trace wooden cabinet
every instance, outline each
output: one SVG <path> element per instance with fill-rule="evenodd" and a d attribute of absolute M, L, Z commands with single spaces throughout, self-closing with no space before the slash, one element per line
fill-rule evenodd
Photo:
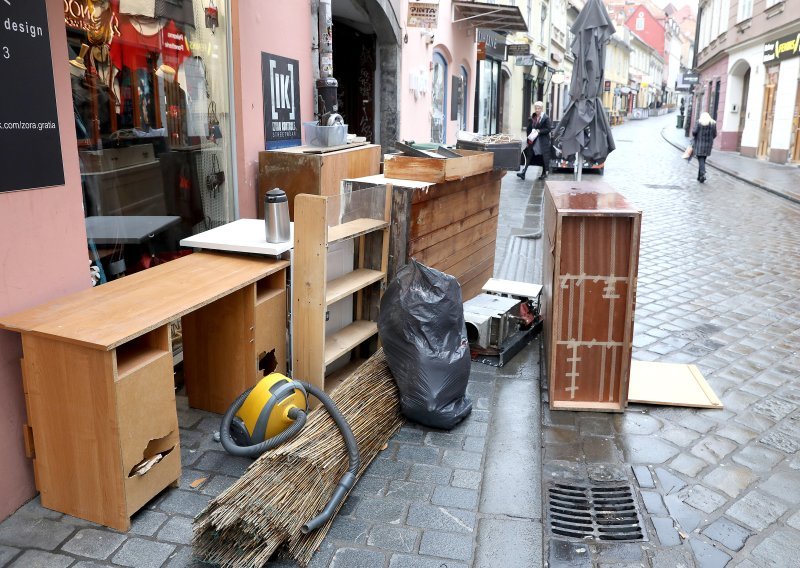
<path fill-rule="evenodd" d="M 544 299 L 543 314 L 545 323 L 546 363 L 549 380 L 550 408 L 555 409 L 606 411 L 623 411 L 626 407 L 631 354 L 641 217 L 642 213 L 604 182 L 547 182 L 544 200 Z"/>
<path fill-rule="evenodd" d="M 258 368 L 259 354 L 274 351 L 278 362 L 285 361 L 286 304 L 285 272 L 288 262 L 219 254 L 196 253 L 96 288 L 88 289 L 0 320 L 0 327 L 22 333 L 24 390 L 29 424 L 25 428 L 27 450 L 34 463 L 35 480 L 43 506 L 123 531 L 130 527 L 130 516 L 171 483 L 177 483 L 181 473 L 179 432 L 175 402 L 172 353 L 169 331 L 170 322 L 183 317 L 185 378 L 191 406 L 219 413 L 262 375 Z"/>
<path fill-rule="evenodd" d="M 332 363 L 368 341 L 376 338 L 379 303 L 386 283 L 388 252 L 389 201 L 386 186 L 378 186 L 337 196 L 299 195 L 295 202 L 296 209 L 292 297 L 292 330 L 293 377 L 316 385 L 329 391 L 336 386 L 337 378 L 326 374 L 326 368 Z M 328 282 L 328 246 L 347 239 L 356 240 L 354 270 Z M 326 337 L 325 328 L 326 315 L 331 306 L 348 297 L 354 297 L 353 322 L 331 335 Z M 336 375 L 343 379 L 353 366 L 347 366 L 345 371 Z"/>
<path fill-rule="evenodd" d="M 259 152 L 259 181 L 257 205 L 259 218 L 263 218 L 264 193 L 276 187 L 285 191 L 289 199 L 290 219 L 295 220 L 294 209 L 296 196 L 300 193 L 327 196 L 334 196 L 340 194 L 340 183 L 342 179 L 372 175 L 380 173 L 381 149 L 379 145 L 367 145 L 330 151 L 324 148 L 303 146 L 270 151 Z"/>

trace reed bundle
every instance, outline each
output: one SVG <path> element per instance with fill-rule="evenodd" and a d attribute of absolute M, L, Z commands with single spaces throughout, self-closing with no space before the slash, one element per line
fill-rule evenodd
<path fill-rule="evenodd" d="M 306 426 L 294 439 L 259 457 L 248 469 L 243 476 L 210 502 L 194 521 L 194 554 L 207 561 L 217 563 L 226 568 L 261 568 L 277 550 L 280 556 L 292 558 L 305 567 L 329 530 L 334 517 L 319 529 L 307 535 L 301 533 L 301 526 L 323 509 L 348 464 L 347 452 L 339 430 L 325 409 L 321 406 L 310 413 Z M 331 396 L 349 424 L 357 441 L 361 459 L 359 477 L 403 422 L 400 412 L 398 391 L 381 349 L 332 392 Z"/>

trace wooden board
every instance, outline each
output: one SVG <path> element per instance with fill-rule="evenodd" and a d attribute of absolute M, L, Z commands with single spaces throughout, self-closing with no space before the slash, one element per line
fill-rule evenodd
<path fill-rule="evenodd" d="M 723 405 L 698 369 L 695 365 L 658 362 L 647 362 L 633 360 L 631 364 L 630 382 L 628 400 L 633 403 L 718 409 L 722 409 Z"/>
<path fill-rule="evenodd" d="M 443 159 L 414 157 L 398 155 L 387 155 L 384 160 L 384 175 L 389 178 L 413 180 L 438 183 L 460 179 L 491 171 L 493 167 L 494 153 L 463 150 L 458 151 L 464 157 Z"/>
<path fill-rule="evenodd" d="M 257 199 L 258 217 L 264 219 L 264 193 L 277 187 L 285 191 L 289 199 L 290 219 L 295 220 L 294 209 L 296 195 L 307 194 L 328 196 L 340 194 L 341 181 L 347 178 L 354 178 L 380 174 L 381 147 L 376 144 L 363 146 L 328 152 L 323 154 L 307 154 L 302 152 L 306 147 L 259 152 L 259 175 Z"/>
<path fill-rule="evenodd" d="M 62 297 L 28 310 L 0 318 L 0 328 L 52 337 L 97 349 L 109 350 L 195 310 L 211 303 L 268 275 L 288 267 L 288 261 L 205 252 L 192 254 L 106 284 Z"/>

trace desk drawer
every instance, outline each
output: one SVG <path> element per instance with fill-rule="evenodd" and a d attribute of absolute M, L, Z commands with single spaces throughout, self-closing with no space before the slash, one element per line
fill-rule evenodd
<path fill-rule="evenodd" d="M 144 474 L 125 477 L 125 494 L 127 515 L 132 516 L 143 506 L 161 491 L 180 478 L 181 474 L 180 451 L 180 446 L 176 443 L 168 453 L 156 464 Z"/>

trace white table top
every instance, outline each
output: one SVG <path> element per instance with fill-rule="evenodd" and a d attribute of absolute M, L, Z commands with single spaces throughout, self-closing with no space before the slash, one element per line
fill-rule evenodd
<path fill-rule="evenodd" d="M 180 240 L 180 246 L 234 252 L 259 254 L 273 256 L 278 256 L 292 249 L 294 224 L 290 223 L 290 240 L 283 243 L 266 243 L 266 234 L 265 221 L 261 219 L 241 219 L 213 229 Z"/>

